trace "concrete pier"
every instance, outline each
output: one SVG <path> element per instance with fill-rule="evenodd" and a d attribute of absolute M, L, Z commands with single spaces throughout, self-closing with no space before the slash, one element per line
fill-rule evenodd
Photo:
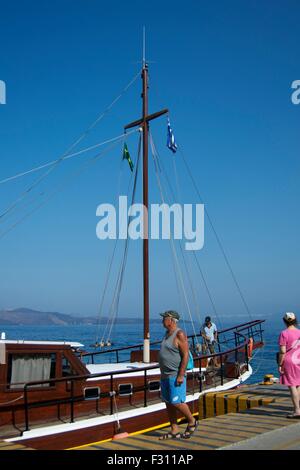
<path fill-rule="evenodd" d="M 286 415 L 293 410 L 288 388 L 277 384 L 267 385 L 260 384 L 240 387 L 232 391 L 203 395 L 199 401 L 199 427 L 190 439 L 184 439 L 159 441 L 159 437 L 170 429 L 168 428 L 154 429 L 140 434 L 136 434 L 120 440 L 104 442 L 96 442 L 90 445 L 77 448 L 81 450 L 103 450 L 118 451 L 125 450 L 129 451 L 154 450 L 188 450 L 192 451 L 205 450 L 242 450 L 259 449 L 263 450 L 300 449 L 300 420 L 287 419 Z M 186 429 L 186 424 L 180 424 L 181 433 Z"/>

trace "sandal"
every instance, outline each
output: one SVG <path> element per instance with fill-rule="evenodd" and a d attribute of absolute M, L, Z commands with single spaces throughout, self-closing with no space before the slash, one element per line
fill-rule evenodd
<path fill-rule="evenodd" d="M 289 414 L 285 417 L 287 418 L 290 419 L 300 419 L 300 414 L 296 414 L 292 413 L 293 414 Z"/>
<path fill-rule="evenodd" d="M 159 440 L 176 439 L 180 439 L 182 436 L 180 432 L 179 432 L 175 434 L 174 434 L 170 432 L 166 433 L 159 437 Z"/>
<path fill-rule="evenodd" d="M 186 429 L 182 435 L 182 438 L 187 439 L 189 439 L 196 430 L 198 426 L 198 420 L 195 419 L 195 421 L 194 425 L 188 425 Z"/>

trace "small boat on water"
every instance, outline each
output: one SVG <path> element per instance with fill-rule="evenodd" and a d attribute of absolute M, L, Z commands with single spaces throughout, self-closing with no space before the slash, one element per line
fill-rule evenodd
<path fill-rule="evenodd" d="M 37 341 L 13 340 L 2 337 L 0 342 L 0 439 L 23 444 L 36 449 L 70 449 L 117 437 L 124 433 L 141 432 L 168 424 L 167 414 L 160 392 L 160 371 L 158 365 L 159 342 L 150 342 L 149 313 L 149 262 L 148 233 L 143 234 L 143 267 L 144 339 L 143 343 L 120 348 L 112 348 L 110 340 L 97 342 L 96 346 L 103 350 L 85 351 L 83 344 L 74 342 Z M 200 347 L 201 335 L 195 333 L 188 337 L 194 360 L 194 367 L 187 371 L 187 401 L 193 413 L 197 416 L 199 396 L 207 391 L 226 390 L 236 387 L 249 378 L 252 372 L 251 361 L 253 351 L 263 346 L 263 320 L 252 320 L 219 331 L 215 354 L 203 354 Z M 148 115 L 148 65 L 144 59 L 141 73 L 142 87 L 143 113 L 141 118 L 125 126 L 125 130 L 139 128 L 143 151 L 143 205 L 148 209 L 148 163 L 149 125 L 152 120 L 168 113 L 167 109 Z M 149 230 L 146 223 L 143 230 Z"/>

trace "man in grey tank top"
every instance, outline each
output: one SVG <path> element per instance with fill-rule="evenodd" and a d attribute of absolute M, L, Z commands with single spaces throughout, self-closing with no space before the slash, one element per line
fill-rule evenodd
<path fill-rule="evenodd" d="M 171 424 L 171 431 L 161 436 L 160 439 L 167 439 L 190 438 L 197 427 L 197 421 L 193 416 L 188 406 L 185 402 L 186 398 L 186 369 L 189 357 L 189 347 L 187 337 L 183 331 L 177 327 L 177 323 L 180 318 L 179 314 L 175 310 L 170 310 L 160 314 L 163 318 L 163 325 L 167 331 L 165 336 L 162 341 L 159 356 L 159 362 L 161 373 L 161 392 L 163 401 L 165 401 L 169 419 Z M 177 414 L 179 411 L 187 420 L 188 424 L 184 433 L 180 434 L 177 422 Z"/>

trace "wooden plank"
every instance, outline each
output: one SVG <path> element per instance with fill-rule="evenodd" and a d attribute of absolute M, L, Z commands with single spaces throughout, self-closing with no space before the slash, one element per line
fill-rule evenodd
<path fill-rule="evenodd" d="M 272 415 L 254 414 L 256 413 L 250 414 L 249 412 L 254 410 L 247 410 L 247 414 L 231 415 L 224 415 L 224 419 L 223 417 L 218 417 L 220 418 L 227 421 L 229 420 L 241 422 L 244 420 L 245 422 L 256 421 L 262 423 L 272 423 L 275 421 L 281 424 L 288 424 L 286 418 L 282 418 L 277 416 Z"/>
<path fill-rule="evenodd" d="M 212 450 L 242 441 L 246 439 L 261 435 L 267 432 L 288 426 L 292 424 L 286 420 L 285 415 L 291 404 L 288 391 L 275 387 L 269 388 L 265 386 L 240 387 L 236 390 L 218 393 L 211 392 L 201 396 L 198 401 L 198 409 L 200 421 L 199 426 L 191 439 L 178 439 L 158 440 L 160 436 L 171 428 L 156 430 L 137 435 L 118 441 L 112 441 L 104 443 L 98 443 L 85 447 L 85 450 L 143 450 L 161 450 L 165 449 L 172 450 L 208 450 Z M 180 424 L 180 431 L 183 432 L 186 426 L 185 424 Z M 227 407 L 229 414 L 218 414 L 226 412 Z M 207 419 L 201 419 L 206 415 Z"/>
<path fill-rule="evenodd" d="M 211 431 L 218 434 L 225 433 L 225 434 L 231 431 L 233 432 L 238 431 L 242 428 L 243 429 L 256 430 L 257 432 L 261 431 L 262 432 L 266 432 L 274 429 L 274 425 L 269 425 L 267 426 L 255 423 L 254 424 L 250 423 L 251 424 L 247 423 L 246 426 L 242 423 L 231 423 L 227 424 L 226 423 L 226 428 L 222 429 L 219 428 L 219 426 L 213 424 L 213 423 L 207 426 L 204 427 L 205 431 Z"/>
<path fill-rule="evenodd" d="M 214 445 L 209 442 L 203 442 L 197 434 L 194 434 L 192 439 L 174 439 L 163 441 L 159 441 L 157 437 L 154 441 L 153 437 L 147 441 L 149 446 L 150 450 L 154 448 L 160 448 L 169 449 L 170 447 L 178 449 L 182 449 L 184 448 L 188 450 L 193 450 L 198 449 L 200 445 L 204 448 L 210 449 L 218 446 Z M 146 442 L 141 435 L 139 436 L 139 440 Z"/>
<path fill-rule="evenodd" d="M 2 440 L 1 442 L 0 440 L 0 451 L 5 450 L 33 450 L 32 448 L 24 446 L 25 445 L 9 442 L 7 442 Z"/>
<path fill-rule="evenodd" d="M 0 441 L 0 448 L 4 447 L 9 446 L 12 444 L 4 441 Z"/>
<path fill-rule="evenodd" d="M 9 444 L 11 445 L 1 447 L 1 451 L 6 450 L 22 450 L 26 449 L 22 446 L 17 444 Z"/>

